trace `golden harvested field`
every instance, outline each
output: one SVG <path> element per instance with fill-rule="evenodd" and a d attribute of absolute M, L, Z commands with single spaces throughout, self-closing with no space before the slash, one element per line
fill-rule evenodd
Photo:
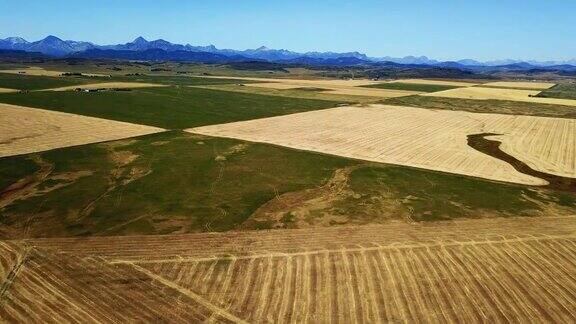
<path fill-rule="evenodd" d="M 517 157 L 537 170 L 564 176 L 574 176 L 576 168 L 575 159 L 576 121 L 570 119 L 471 113 L 459 111 L 433 110 L 395 106 L 372 105 L 367 107 L 343 107 L 263 119 L 194 128 L 187 131 L 212 136 L 227 137 L 265 143 L 371 161 L 403 165 L 523 184 L 542 185 L 544 181 L 515 171 L 509 164 L 479 152 L 467 145 L 467 135 L 482 133 L 504 134 L 497 138 L 503 142 L 503 150 Z"/>
<path fill-rule="evenodd" d="M 4 104 L 0 104 L 0 145 L 0 157 L 24 154 L 54 149 L 58 148 L 132 137 L 165 131 L 159 128 L 84 116 L 53 111 Z"/>
<path fill-rule="evenodd" d="M 329 322 L 350 323 L 373 322 L 437 322 L 460 323 L 501 322 L 575 322 L 576 316 L 576 217 L 481 219 L 409 224 L 400 222 L 380 225 L 269 231 L 216 233 L 186 235 L 45 239 L 5 242 L 3 261 L 11 279 L 2 283 L 0 318 L 8 322 L 87 322 L 182 321 L 255 322 Z"/>
<path fill-rule="evenodd" d="M 536 90 L 503 89 L 498 88 L 478 87 L 465 87 L 425 94 L 420 94 L 424 96 L 431 96 L 453 98 L 485 100 L 491 99 L 529 102 L 561 105 L 576 106 L 576 100 L 551 98 L 529 97 L 537 95 L 540 91 Z"/>
<path fill-rule="evenodd" d="M 136 88 L 159 87 L 163 87 L 168 86 L 163 84 L 146 83 L 128 82 L 105 82 L 101 83 L 86 84 L 70 86 L 48 89 L 42 91 L 67 91 L 74 90 L 79 88 L 84 90 L 91 89 L 129 89 Z"/>
<path fill-rule="evenodd" d="M 59 77 L 66 72 L 62 71 L 46 70 L 40 67 L 27 67 L 29 68 L 4 70 L 0 70 L 0 73 L 17 74 L 37 76 Z M 103 74 L 86 73 L 81 73 L 85 76 L 102 77 L 108 76 Z"/>
<path fill-rule="evenodd" d="M 512 81 L 508 82 L 504 81 L 500 81 L 498 82 L 491 82 L 483 84 L 483 86 L 495 87 L 504 88 L 516 88 L 537 89 L 544 90 L 550 88 L 555 85 L 554 83 L 538 82 L 528 82 Z"/>
<path fill-rule="evenodd" d="M 331 94 L 341 95 L 362 96 L 373 97 L 388 98 L 399 97 L 411 95 L 421 93 L 419 92 L 400 90 L 392 90 L 372 88 L 350 87 L 352 88 L 332 89 L 324 93 Z"/>
<path fill-rule="evenodd" d="M 398 80 L 390 81 L 392 82 L 409 83 L 418 84 L 442 85 L 451 86 L 457 86 L 466 87 L 478 85 L 478 83 L 471 82 L 455 81 L 434 80 L 426 79 L 402 79 Z"/>
<path fill-rule="evenodd" d="M 396 90 L 392 90 L 372 88 L 365 88 L 353 86 L 331 86 L 320 84 L 303 83 L 299 84 L 295 83 L 280 83 L 264 83 L 248 84 L 247 87 L 255 87 L 273 89 L 279 89 L 283 90 L 290 89 L 295 89 L 309 87 L 322 87 L 322 93 L 328 94 L 341 95 L 362 96 L 382 98 L 388 98 L 411 95 L 421 93 L 419 92 Z"/>
<path fill-rule="evenodd" d="M 252 83 L 247 85 L 250 87 L 254 87 L 272 89 L 284 90 L 287 89 L 293 89 L 302 88 L 302 86 L 297 84 L 289 83 L 270 82 L 268 83 Z"/>
<path fill-rule="evenodd" d="M 272 89 L 280 89 L 284 90 L 302 88 L 315 88 L 324 89 L 323 93 L 328 94 L 371 97 L 378 98 L 388 98 L 418 94 L 421 92 L 398 90 L 393 90 L 373 88 L 364 88 L 360 86 L 382 83 L 382 82 L 367 80 L 315 80 L 293 79 L 276 79 L 254 78 L 236 78 L 240 80 L 261 81 L 265 81 L 265 83 L 253 83 L 245 85 L 248 87 L 254 87 Z"/>

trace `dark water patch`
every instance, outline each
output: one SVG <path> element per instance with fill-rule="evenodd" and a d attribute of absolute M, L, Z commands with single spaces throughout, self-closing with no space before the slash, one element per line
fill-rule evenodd
<path fill-rule="evenodd" d="M 533 169 L 525 163 L 519 160 L 513 156 L 504 152 L 500 148 L 501 141 L 487 139 L 484 137 L 495 135 L 500 135 L 502 134 L 488 133 L 471 134 L 467 136 L 467 141 L 468 145 L 476 150 L 508 163 L 514 167 L 514 169 L 521 173 L 542 179 L 547 181 L 549 184 L 542 187 L 554 190 L 576 193 L 576 178 L 563 177 L 547 173 Z"/>

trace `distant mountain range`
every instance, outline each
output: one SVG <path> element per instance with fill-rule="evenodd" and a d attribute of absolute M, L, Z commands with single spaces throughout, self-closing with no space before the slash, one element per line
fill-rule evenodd
<path fill-rule="evenodd" d="M 41 40 L 31 42 L 19 37 L 10 37 L 0 40 L 0 50 L 13 50 L 29 52 L 36 52 L 56 57 L 97 58 L 106 59 L 190 61 L 208 63 L 233 62 L 251 60 L 257 60 L 280 63 L 294 63 L 316 65 L 334 65 L 338 66 L 351 65 L 362 65 L 389 62 L 407 65 L 429 65 L 450 68 L 465 68 L 519 65 L 516 67 L 528 68 L 568 66 L 571 68 L 576 65 L 576 59 L 565 61 L 544 61 L 500 60 L 484 62 L 468 59 L 446 62 L 430 59 L 425 56 L 407 56 L 402 58 L 388 57 L 370 57 L 358 52 L 346 52 L 342 53 L 328 52 L 312 52 L 300 53 L 282 49 L 271 49 L 263 46 L 255 49 L 240 50 L 226 49 L 218 49 L 214 45 L 202 46 L 175 44 L 161 39 L 148 41 L 142 37 L 137 37 L 134 41 L 123 44 L 111 45 L 98 45 L 90 42 L 82 41 L 63 40 L 55 36 L 49 36 Z"/>

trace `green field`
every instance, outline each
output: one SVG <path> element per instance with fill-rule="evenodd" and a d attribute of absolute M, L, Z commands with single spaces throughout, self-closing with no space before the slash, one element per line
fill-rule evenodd
<path fill-rule="evenodd" d="M 42 76 L 20 75 L 16 74 L 0 73 L 0 88 L 5 88 L 23 90 L 35 90 L 52 88 L 76 85 L 80 84 L 102 82 L 109 79 L 98 78 L 78 77 L 52 77 Z"/>
<path fill-rule="evenodd" d="M 34 92 L 23 94 L 16 93 L 0 94 L 0 102 L 59 111 L 153 126 L 171 129 L 181 129 L 204 125 L 246 120 L 334 107 L 336 103 L 332 101 L 292 98 L 213 90 L 188 87 L 168 87 L 164 88 L 151 88 L 128 91 L 87 93 L 81 92 Z"/>
<path fill-rule="evenodd" d="M 202 136 L 173 131 L 127 140 L 60 149 L 32 155 L 0 159 L 1 192 L 21 178 L 27 178 L 27 185 L 0 195 L 0 215 L 1 235 L 6 237 L 114 235 L 184 233 L 241 229 L 256 229 L 376 223 L 397 219 L 420 221 L 468 217 L 523 215 L 529 216 L 542 214 L 541 210 L 576 209 L 576 198 L 553 192 L 410 168 L 369 163 L 268 145 Z M 253 217 L 254 212 L 269 202 L 267 216 Z M 336 177 L 336 170 L 350 170 L 344 176 Z"/>
<path fill-rule="evenodd" d="M 567 99 L 571 99 L 576 100 L 576 83 L 561 83 L 539 93 L 536 97 L 552 98 Z"/>
<path fill-rule="evenodd" d="M 434 92 L 458 88 L 457 86 L 440 85 L 430 84 L 419 84 L 396 82 L 391 82 L 389 83 L 382 83 L 370 85 L 363 86 L 363 87 L 372 88 L 386 89 L 397 90 L 413 91 L 422 92 Z"/>
<path fill-rule="evenodd" d="M 427 96 L 416 96 L 397 97 L 384 100 L 380 102 L 385 104 L 425 108 L 464 111 L 482 113 L 492 113 L 549 117 L 576 118 L 576 107 L 548 104 L 513 101 L 497 100 L 482 100 L 468 99 L 450 98 Z"/>
<path fill-rule="evenodd" d="M 104 234 L 155 234 L 176 232 L 221 231 L 233 229 L 243 221 L 260 205 L 282 193 L 317 186 L 327 179 L 335 169 L 354 163 L 347 160 L 256 144 L 248 144 L 233 140 L 211 138 L 176 132 L 168 132 L 125 141 L 61 149 L 39 154 L 42 162 L 53 166 L 52 174 L 36 186 L 36 196 L 15 203 L 0 211 L 2 227 L 49 236 Z M 0 159 L 0 178 L 9 177 L 13 181 L 38 169 L 21 163 L 22 157 Z"/>

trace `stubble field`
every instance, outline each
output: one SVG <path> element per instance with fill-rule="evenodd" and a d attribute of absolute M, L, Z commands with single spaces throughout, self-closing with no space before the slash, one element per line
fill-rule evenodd
<path fill-rule="evenodd" d="M 58 148 L 107 141 L 143 135 L 165 131 L 159 128 L 84 116 L 5 104 L 0 104 L 0 125 L 4 125 L 0 129 L 0 157 L 10 156 L 50 150 Z"/>
<path fill-rule="evenodd" d="M 8 321 L 40 320 L 54 322 L 65 320 L 120 321 L 156 320 L 171 321 L 267 322 L 331 322 L 346 323 L 424 321 L 435 322 L 526 322 L 544 320 L 555 322 L 574 321 L 575 294 L 576 221 L 574 217 L 555 218 L 471 220 L 412 225 L 400 223 L 354 227 L 172 236 L 109 237 L 80 239 L 51 239 L 8 242 L 19 255 L 16 262 L 11 260 L 13 280 L 5 285 L 1 295 L 4 305 L 0 310 L 0 317 Z"/>
<path fill-rule="evenodd" d="M 468 146 L 466 136 L 481 133 L 492 133 L 503 134 L 496 138 L 504 143 L 503 149 L 523 160 L 537 170 L 573 177 L 576 171 L 574 144 L 576 133 L 575 120 L 489 114 L 476 114 L 464 112 L 439 111 L 393 106 L 373 105 L 366 107 L 344 107 L 273 118 L 195 128 L 189 131 L 205 135 L 228 137 L 257 142 L 261 142 L 358 159 L 411 166 L 522 184 L 539 185 L 546 184 L 542 180 L 517 172 L 509 164 L 479 152 Z"/>
<path fill-rule="evenodd" d="M 425 94 L 422 96 L 446 97 L 451 98 L 474 99 L 479 100 L 504 100 L 519 101 L 535 103 L 550 104 L 572 106 L 576 106 L 576 100 L 552 98 L 547 98 L 537 97 L 541 90 L 531 90 L 509 89 L 482 87 L 463 87 L 460 88 Z"/>
<path fill-rule="evenodd" d="M 482 86 L 502 88 L 518 88 L 535 89 L 544 90 L 552 87 L 556 84 L 545 82 L 524 82 L 518 81 L 512 82 L 500 81 L 495 82 L 490 82 L 482 84 Z"/>

